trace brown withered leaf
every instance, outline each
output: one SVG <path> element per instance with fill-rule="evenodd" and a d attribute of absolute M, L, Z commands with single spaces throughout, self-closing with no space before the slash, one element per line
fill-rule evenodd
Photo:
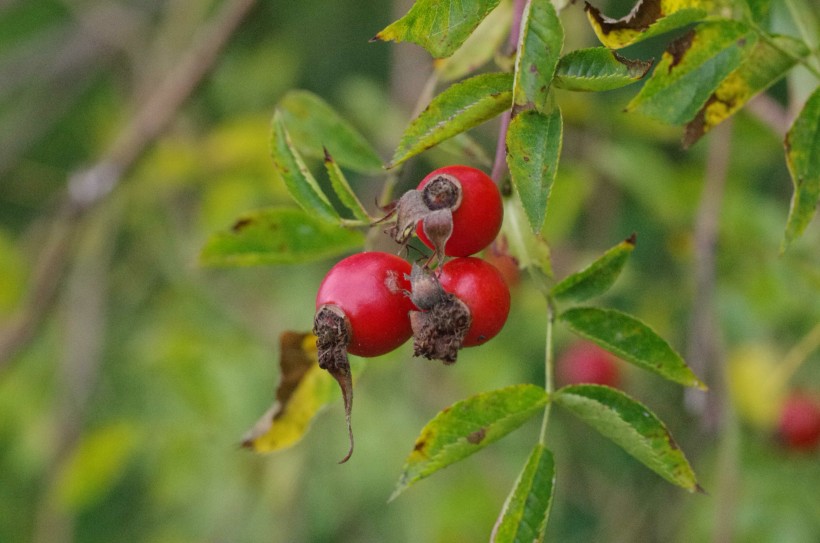
<path fill-rule="evenodd" d="M 277 388 L 274 404 L 243 437 L 242 446 L 258 453 L 266 453 L 290 447 L 299 441 L 307 431 L 313 418 L 323 407 L 336 398 L 333 377 L 318 367 L 316 337 L 310 332 L 284 331 L 280 337 L 280 381 Z"/>

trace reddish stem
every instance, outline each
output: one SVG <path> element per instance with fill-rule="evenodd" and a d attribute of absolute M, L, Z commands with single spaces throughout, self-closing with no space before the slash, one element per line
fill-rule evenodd
<path fill-rule="evenodd" d="M 491 176 L 497 185 L 501 185 L 506 168 L 506 137 L 511 116 L 511 110 L 507 110 L 501 115 L 496 151 Z M 511 55 L 516 53 L 520 34 L 523 16 L 528 0 L 515 0 L 513 15 L 507 47 Z"/>

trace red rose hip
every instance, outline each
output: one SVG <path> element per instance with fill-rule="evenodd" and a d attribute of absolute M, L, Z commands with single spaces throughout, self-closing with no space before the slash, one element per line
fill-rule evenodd
<path fill-rule="evenodd" d="M 477 253 L 489 245 L 499 233 L 503 219 L 503 207 L 500 192 L 490 177 L 480 170 L 468 166 L 454 165 L 434 170 L 423 179 L 416 189 L 408 191 L 395 203 L 388 216 L 396 214 L 396 224 L 388 231 L 395 241 L 405 244 L 415 230 L 422 242 L 434 250 L 434 257 L 440 262 L 446 256 L 464 257 Z"/>
<path fill-rule="evenodd" d="M 366 357 L 379 356 L 395 349 L 409 339 L 412 333 L 408 313 L 414 306 L 405 293 L 411 287 L 405 276 L 411 272 L 410 264 L 397 256 L 380 252 L 363 252 L 348 257 L 337 263 L 326 275 L 319 288 L 316 300 L 317 313 L 324 307 L 331 306 L 342 312 L 349 328 L 350 337 L 345 349 L 351 354 Z"/>
<path fill-rule="evenodd" d="M 510 307 L 510 296 L 509 289 L 499 271 L 489 263 L 474 257 L 455 258 L 435 273 L 419 266 L 414 266 L 411 279 L 412 289 L 412 299 L 419 310 L 410 313 L 414 337 L 414 355 L 440 360 L 446 364 L 455 363 L 460 348 L 481 345 L 499 333 L 506 321 Z"/>
<path fill-rule="evenodd" d="M 810 451 L 816 449 L 820 443 L 820 399 L 813 397 L 806 393 L 794 393 L 785 401 L 780 417 L 778 428 L 779 435 L 785 445 L 792 449 Z"/>
<path fill-rule="evenodd" d="M 316 336 L 317 350 L 319 366 L 329 372 L 340 385 L 344 402 L 350 445 L 349 451 L 341 462 L 347 461 L 353 453 L 353 438 L 351 416 L 353 391 L 348 353 L 366 357 L 378 356 L 393 350 L 409 339 L 412 333 L 409 313 L 414 307 L 407 295 L 410 285 L 405 276 L 411 271 L 410 265 L 398 256 L 379 252 L 364 252 L 347 257 L 332 267 L 323 280 L 317 293 L 313 332 Z"/>

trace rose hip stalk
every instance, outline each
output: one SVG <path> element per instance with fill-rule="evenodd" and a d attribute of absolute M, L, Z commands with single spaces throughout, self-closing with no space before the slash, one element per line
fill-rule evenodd
<path fill-rule="evenodd" d="M 340 463 L 349 460 L 353 450 L 353 437 L 350 417 L 352 405 L 352 381 L 348 353 L 365 357 L 374 357 L 390 352 L 408 340 L 412 333 L 408 312 L 415 308 L 407 295 L 410 285 L 406 277 L 411 271 L 410 264 L 397 256 L 379 252 L 365 252 L 352 255 L 340 261 L 327 273 L 320 286 L 317 294 L 313 333 L 317 336 L 319 366 L 329 372 L 337 381 L 341 388 L 345 406 L 345 413 L 350 443 L 349 452 Z"/>

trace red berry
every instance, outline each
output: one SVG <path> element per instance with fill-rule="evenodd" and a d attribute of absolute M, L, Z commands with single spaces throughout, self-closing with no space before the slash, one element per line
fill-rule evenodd
<path fill-rule="evenodd" d="M 559 380 L 564 384 L 574 384 L 587 383 L 605 385 L 613 387 L 618 387 L 620 380 L 620 370 L 614 356 L 594 343 L 587 341 L 578 341 L 570 346 L 559 358 L 557 362 L 557 371 Z"/>
<path fill-rule="evenodd" d="M 820 400 L 805 393 L 793 393 L 785 402 L 781 412 L 778 428 L 779 434 L 784 443 L 790 448 L 800 450 L 814 450 L 820 443 Z"/>
<path fill-rule="evenodd" d="M 503 217 L 503 206 L 499 190 L 493 180 L 482 171 L 468 166 L 454 165 L 437 169 L 426 176 L 419 184 L 417 190 L 424 192 L 426 187 L 432 183 L 456 181 L 460 189 L 460 197 L 454 202 L 444 199 L 431 205 L 431 209 L 435 209 L 435 205 L 447 205 L 452 211 L 452 231 L 444 246 L 444 252 L 447 256 L 462 257 L 473 255 L 488 246 L 497 236 L 501 228 Z M 424 220 L 417 225 L 417 233 L 421 241 L 434 250 L 435 244 L 426 233 Z"/>
<path fill-rule="evenodd" d="M 405 275 L 410 273 L 411 267 L 409 263 L 395 255 L 379 252 L 363 252 L 347 257 L 336 264 L 328 273 L 320 285 L 316 300 L 317 312 L 324 306 L 333 306 L 341 310 L 349 327 L 350 339 L 346 346 L 347 352 L 364 357 L 374 357 L 390 352 L 408 340 L 412 334 L 408 313 L 414 306 L 405 293 L 409 291 L 410 285 Z"/>
<path fill-rule="evenodd" d="M 461 346 L 466 347 L 481 345 L 499 333 L 505 324 L 510 308 L 510 291 L 501 274 L 495 267 L 483 260 L 473 257 L 452 259 L 442 267 L 438 279 L 445 292 L 452 293 L 469 308 L 472 321 Z"/>
<path fill-rule="evenodd" d="M 500 272 L 489 263 L 475 257 L 461 257 L 446 263 L 436 272 L 414 264 L 411 276 L 411 299 L 419 310 L 411 311 L 410 318 L 414 336 L 414 355 L 439 360 L 447 364 L 455 363 L 460 348 L 480 345 L 492 338 L 502 329 L 510 310 L 510 291 Z"/>

